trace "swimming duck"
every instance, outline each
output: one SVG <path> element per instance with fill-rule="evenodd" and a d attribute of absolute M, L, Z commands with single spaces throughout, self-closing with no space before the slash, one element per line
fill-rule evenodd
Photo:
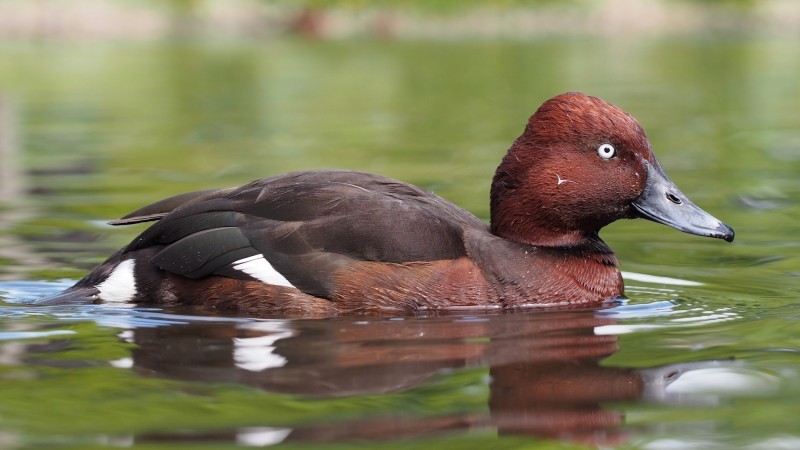
<path fill-rule="evenodd" d="M 566 93 L 545 101 L 531 117 L 498 166 L 491 185 L 489 226 L 467 211 L 426 190 L 387 177 L 351 171 L 305 171 L 274 176 L 230 189 L 198 191 L 168 198 L 109 223 L 123 225 L 153 221 L 153 225 L 70 288 L 42 303 L 109 303 L 189 304 L 244 314 L 332 315 L 346 313 L 402 312 L 465 308 L 510 309 L 544 305 L 595 306 L 624 296 L 623 282 L 614 253 L 598 235 L 602 228 L 619 219 L 645 218 L 691 234 L 733 241 L 734 230 L 692 203 L 669 179 L 656 158 L 641 126 L 630 114 L 600 99 L 579 93 Z"/>

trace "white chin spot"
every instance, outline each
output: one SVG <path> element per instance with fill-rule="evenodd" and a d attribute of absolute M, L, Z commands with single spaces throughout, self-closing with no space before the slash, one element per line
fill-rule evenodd
<path fill-rule="evenodd" d="M 258 254 L 253 256 L 234 261 L 231 268 L 245 273 L 267 284 L 284 286 L 289 287 L 294 287 L 286 278 L 272 267 L 262 254 Z"/>
<path fill-rule="evenodd" d="M 114 268 L 106 280 L 95 286 L 99 291 L 98 297 L 102 300 L 108 302 L 128 302 L 132 300 L 137 293 L 134 274 L 135 262 L 132 258 L 121 262 Z"/>

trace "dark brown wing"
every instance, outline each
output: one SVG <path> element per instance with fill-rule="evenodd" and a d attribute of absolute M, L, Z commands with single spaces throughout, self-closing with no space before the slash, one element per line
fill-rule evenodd
<path fill-rule="evenodd" d="M 187 196 L 187 202 L 176 207 L 169 200 L 141 209 L 140 217 L 153 217 L 167 207 L 174 208 L 122 251 L 131 252 L 154 246 L 165 246 L 152 260 L 157 266 L 174 273 L 195 278 L 215 274 L 240 278 L 248 275 L 233 269 L 233 262 L 262 254 L 272 267 L 297 288 L 312 295 L 328 297 L 331 290 L 331 275 L 343 265 L 362 260 L 398 263 L 455 259 L 466 255 L 463 239 L 465 228 L 487 228 L 479 219 L 449 202 L 419 188 L 384 177 L 354 172 L 335 171 L 293 173 L 256 181 L 242 187 Z"/>
<path fill-rule="evenodd" d="M 180 194 L 157 202 L 139 209 L 121 218 L 107 223 L 114 226 L 127 225 L 158 220 L 165 216 L 174 209 L 185 204 L 190 201 L 207 194 L 218 190 L 211 189 Z"/>

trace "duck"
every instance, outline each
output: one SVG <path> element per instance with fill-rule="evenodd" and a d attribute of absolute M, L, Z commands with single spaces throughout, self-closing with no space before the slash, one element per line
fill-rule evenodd
<path fill-rule="evenodd" d="M 460 310 L 512 310 L 536 307 L 596 307 L 625 298 L 623 281 L 614 252 L 599 236 L 600 229 L 618 220 L 644 218 L 690 234 L 733 241 L 734 230 L 690 201 L 666 175 L 639 123 L 632 115 L 597 97 L 570 91 L 547 100 L 537 109 L 499 163 L 490 186 L 490 224 L 426 189 L 383 176 L 347 170 L 301 171 L 274 176 L 232 188 L 197 191 L 166 198 L 109 223 L 114 226 L 153 222 L 151 226 L 67 290 L 43 300 L 42 304 L 91 303 L 165 305 L 193 305 L 220 312 L 258 316 L 281 315 L 306 316 Z"/>

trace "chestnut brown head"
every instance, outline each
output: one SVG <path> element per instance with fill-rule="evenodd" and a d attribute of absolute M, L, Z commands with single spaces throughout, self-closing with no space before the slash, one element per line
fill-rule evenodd
<path fill-rule="evenodd" d="M 595 234 L 603 227 L 618 219 L 644 217 L 690 233 L 732 240 L 734 231 L 690 202 L 666 176 L 654 155 L 642 127 L 631 115 L 600 99 L 578 93 L 566 93 L 546 101 L 529 120 L 523 134 L 515 141 L 498 168 L 492 183 L 491 200 L 492 233 L 511 240 L 546 246 L 573 245 Z"/>

